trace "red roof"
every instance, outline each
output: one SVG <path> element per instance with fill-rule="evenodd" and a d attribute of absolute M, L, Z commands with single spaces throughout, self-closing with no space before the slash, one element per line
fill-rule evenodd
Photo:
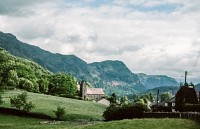
<path fill-rule="evenodd" d="M 105 94 L 102 88 L 87 88 L 87 94 L 97 94 L 104 95 Z"/>

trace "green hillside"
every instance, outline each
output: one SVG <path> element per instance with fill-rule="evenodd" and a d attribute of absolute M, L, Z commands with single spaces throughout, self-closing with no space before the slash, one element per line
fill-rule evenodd
<path fill-rule="evenodd" d="M 53 117 L 55 117 L 53 110 L 56 110 L 57 106 L 60 106 L 65 107 L 66 113 L 65 117 L 63 117 L 67 120 L 102 120 L 102 115 L 106 107 L 107 106 L 102 105 L 95 102 L 89 101 L 85 101 L 73 99 L 66 98 L 53 96 L 49 95 L 40 94 L 28 92 L 28 101 L 32 101 L 32 102 L 35 106 L 35 108 L 30 112 L 35 112 L 40 113 Z M 0 106 L 5 107 L 10 107 L 10 97 L 21 93 L 23 91 L 18 90 L 14 90 L 12 91 L 8 91 L 3 94 L 3 101 L 6 101 Z"/>
<path fill-rule="evenodd" d="M 37 64 L 33 62 L 26 59 L 19 58 L 12 55 L 4 49 L 0 48 L 0 85 L 2 86 L 6 86 L 12 88 L 12 87 L 15 88 L 21 84 L 23 81 L 24 83 L 22 84 L 30 84 L 30 88 L 31 86 L 34 92 L 40 91 L 39 90 L 37 81 L 42 78 L 45 78 L 51 75 L 51 72 L 47 71 L 49 70 L 46 70 Z"/>
<path fill-rule="evenodd" d="M 56 95 L 68 97 L 73 97 L 77 96 L 77 88 L 76 83 L 77 85 L 76 79 L 71 75 L 62 73 L 58 73 L 56 74 L 52 73 L 40 66 L 36 63 L 32 61 L 14 56 L 5 50 L 1 48 L 0 49 L 0 88 L 9 89 L 13 89 L 17 88 L 26 90 L 27 91 L 38 93 L 42 93 Z"/>

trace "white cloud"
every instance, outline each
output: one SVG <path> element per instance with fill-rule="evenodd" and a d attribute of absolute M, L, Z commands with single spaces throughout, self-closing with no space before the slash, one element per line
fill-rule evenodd
<path fill-rule="evenodd" d="M 23 4 L 15 3 L 16 7 L 12 11 L 11 6 L 4 11 L 0 10 L 0 30 L 6 32 L 10 32 L 16 35 L 21 40 L 40 47 L 55 53 L 70 54 L 74 54 L 88 62 L 100 61 L 110 59 L 124 61 L 133 72 L 143 72 L 149 74 L 164 74 L 179 79 L 185 70 L 192 70 L 193 74 L 192 78 L 196 79 L 200 75 L 200 71 L 195 67 L 193 67 L 193 62 L 195 62 L 197 53 L 200 47 L 199 40 L 200 42 L 200 9 L 199 11 L 200 2 L 185 0 L 155 0 L 151 1 L 145 0 L 137 1 L 139 0 L 114 0 L 112 4 L 101 3 L 100 6 L 92 6 L 92 0 L 86 0 L 78 3 L 65 0 L 61 0 L 57 1 L 46 1 L 39 3 L 38 1 L 31 3 L 23 1 Z M 158 11 L 155 7 L 163 5 L 173 5 L 173 9 L 167 12 L 162 10 Z M 156 10 L 141 10 L 142 7 L 154 8 Z M 140 9 L 127 6 L 130 4 L 140 6 Z M 31 12 L 25 15 L 19 10 L 23 10 Z M 5 7 L 7 2 L 0 0 Z"/>

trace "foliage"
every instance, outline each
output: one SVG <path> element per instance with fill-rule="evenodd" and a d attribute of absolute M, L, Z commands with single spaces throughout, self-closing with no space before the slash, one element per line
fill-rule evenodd
<path fill-rule="evenodd" d="M 62 120 L 66 112 L 64 107 L 58 106 L 56 111 L 52 111 L 55 113 L 57 121 L 58 120 Z"/>
<path fill-rule="evenodd" d="M 117 97 L 115 93 L 114 93 L 111 95 L 112 96 L 107 99 L 110 101 L 110 105 L 115 106 L 117 103 Z"/>
<path fill-rule="evenodd" d="M 148 103 L 148 101 L 153 102 L 154 102 L 155 99 L 153 98 L 155 98 L 153 94 L 151 92 L 149 93 L 148 93 L 140 95 L 134 95 L 133 103 L 137 105 L 142 105 L 146 107 L 147 107 Z"/>
<path fill-rule="evenodd" d="M 193 86 L 181 86 L 179 90 L 176 95 L 175 104 L 175 110 L 178 111 L 184 111 L 184 105 L 188 103 L 189 104 L 196 104 L 198 103 L 198 99 L 196 93 L 196 92 Z"/>
<path fill-rule="evenodd" d="M 38 80 L 44 77 L 49 78 L 47 77 L 51 75 L 51 73 L 44 69 L 42 67 L 35 63 L 31 61 L 17 57 L 13 56 L 9 53 L 3 49 L 0 49 L 0 58 L 1 56 L 0 63 L 0 86 L 7 86 L 11 87 L 24 89 L 28 91 L 37 92 L 39 91 L 39 87 L 37 81 Z"/>
<path fill-rule="evenodd" d="M 20 79 L 19 84 L 18 88 L 19 87 L 20 88 L 28 91 L 31 92 L 35 89 L 34 88 L 32 81 L 29 80 L 25 78 L 20 78 L 19 81 Z"/>
<path fill-rule="evenodd" d="M 39 89 L 40 93 L 47 93 L 48 92 L 48 88 L 49 82 L 47 78 L 42 78 L 38 80 Z"/>
<path fill-rule="evenodd" d="M 103 114 L 104 119 L 107 121 L 116 120 L 128 119 L 137 118 L 141 118 L 144 111 L 147 111 L 147 109 L 144 105 L 140 105 L 138 104 L 134 105 L 128 104 L 129 105 L 117 106 L 112 106 L 114 105 L 109 106 Z"/>
<path fill-rule="evenodd" d="M 172 108 L 168 106 L 166 106 L 158 105 L 160 106 L 154 105 L 151 107 L 153 112 L 172 112 Z"/>
<path fill-rule="evenodd" d="M 49 91 L 48 92 L 49 94 L 58 95 L 69 97 L 75 96 L 76 94 L 77 89 L 76 84 L 76 82 L 73 76 L 71 75 L 66 74 L 62 73 L 57 73 L 59 74 L 55 74 L 50 77 Z"/>
<path fill-rule="evenodd" d="M 10 86 L 16 87 L 19 83 L 19 81 L 17 73 L 15 70 L 11 70 L 8 72 L 8 76 L 7 85 Z"/>
<path fill-rule="evenodd" d="M 166 92 L 160 95 L 161 99 L 161 102 L 165 101 L 169 101 L 172 97 L 172 94 L 168 92 Z"/>
<path fill-rule="evenodd" d="M 76 82 L 75 78 L 71 75 L 61 73 L 57 74 L 53 74 L 43 68 L 37 64 L 31 61 L 13 56 L 9 53 L 3 49 L 0 49 L 0 56 L 2 57 L 0 60 L 0 87 L 5 86 L 6 86 L 23 89 L 30 92 L 34 92 L 39 93 L 37 92 L 44 93 L 48 93 L 54 95 L 58 95 L 68 97 L 73 97 L 77 94 L 76 91 L 77 91 Z"/>
<path fill-rule="evenodd" d="M 31 102 L 27 102 L 28 96 L 26 92 L 21 93 L 23 94 L 19 94 L 16 96 L 14 96 L 10 98 L 11 107 L 15 107 L 20 110 L 23 110 L 28 112 L 34 108 L 35 108 L 35 105 L 30 101 Z"/>
<path fill-rule="evenodd" d="M 123 96 L 125 97 L 121 97 L 120 101 L 120 105 L 128 105 L 129 101 L 127 96 Z"/>

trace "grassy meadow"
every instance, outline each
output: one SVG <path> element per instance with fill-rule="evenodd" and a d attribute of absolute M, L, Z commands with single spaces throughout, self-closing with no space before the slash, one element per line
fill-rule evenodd
<path fill-rule="evenodd" d="M 55 118 L 53 111 L 59 106 L 65 107 L 66 113 L 65 117 L 66 121 L 51 121 L 42 119 L 30 118 L 15 116 L 10 115 L 0 114 L 0 129 L 13 129 L 11 128 L 18 129 L 200 129 L 200 126 L 195 121 L 183 119 L 168 119 L 170 118 L 162 119 L 140 119 L 126 120 L 106 122 L 100 121 L 95 120 L 103 120 L 102 115 L 106 107 L 106 106 L 94 102 L 88 101 L 84 101 L 78 100 L 47 95 L 32 93 L 28 93 L 29 101 L 31 101 L 35 104 L 36 108 L 31 111 L 45 114 Z M 3 94 L 3 100 L 5 101 L 2 107 L 10 107 L 10 97 L 21 93 L 23 91 L 17 90 L 12 91 L 8 91 Z"/>
<path fill-rule="evenodd" d="M 85 101 L 73 99 L 66 98 L 53 96 L 49 95 L 40 94 L 32 93 L 28 92 L 28 101 L 32 101 L 35 106 L 35 108 L 30 112 L 36 112 L 45 114 L 52 117 L 55 117 L 53 110 L 56 110 L 58 105 L 59 106 L 65 107 L 66 114 L 64 118 L 67 120 L 82 120 L 80 119 L 87 120 L 101 120 L 103 119 L 102 116 L 103 113 L 106 108 L 106 106 L 99 104 L 95 102 L 89 101 Z M 10 107 L 10 97 L 18 94 L 22 93 L 22 91 L 16 90 L 12 91 L 8 91 L 3 94 L 3 99 L 5 102 L 0 106 L 5 107 Z"/>
<path fill-rule="evenodd" d="M 0 113 L 0 121 L 1 121 L 0 125 L 0 129 L 14 129 L 12 128 L 19 129 L 200 129 L 200 127 L 198 124 L 191 120 L 181 119 L 167 119 L 169 118 L 163 119 L 139 119 L 127 120 L 117 121 L 107 122 L 91 123 L 87 123 L 75 121 L 64 121 L 57 124 L 41 124 L 41 122 L 45 122 L 45 120 L 29 118 L 25 118 L 16 116 L 2 115 Z"/>
<path fill-rule="evenodd" d="M 138 119 L 128 120 L 116 121 L 100 123 L 92 125 L 83 126 L 79 127 L 75 127 L 75 129 L 200 129 L 200 125 L 198 124 L 194 121 L 186 119 L 172 119 L 167 118 L 163 119 Z"/>

